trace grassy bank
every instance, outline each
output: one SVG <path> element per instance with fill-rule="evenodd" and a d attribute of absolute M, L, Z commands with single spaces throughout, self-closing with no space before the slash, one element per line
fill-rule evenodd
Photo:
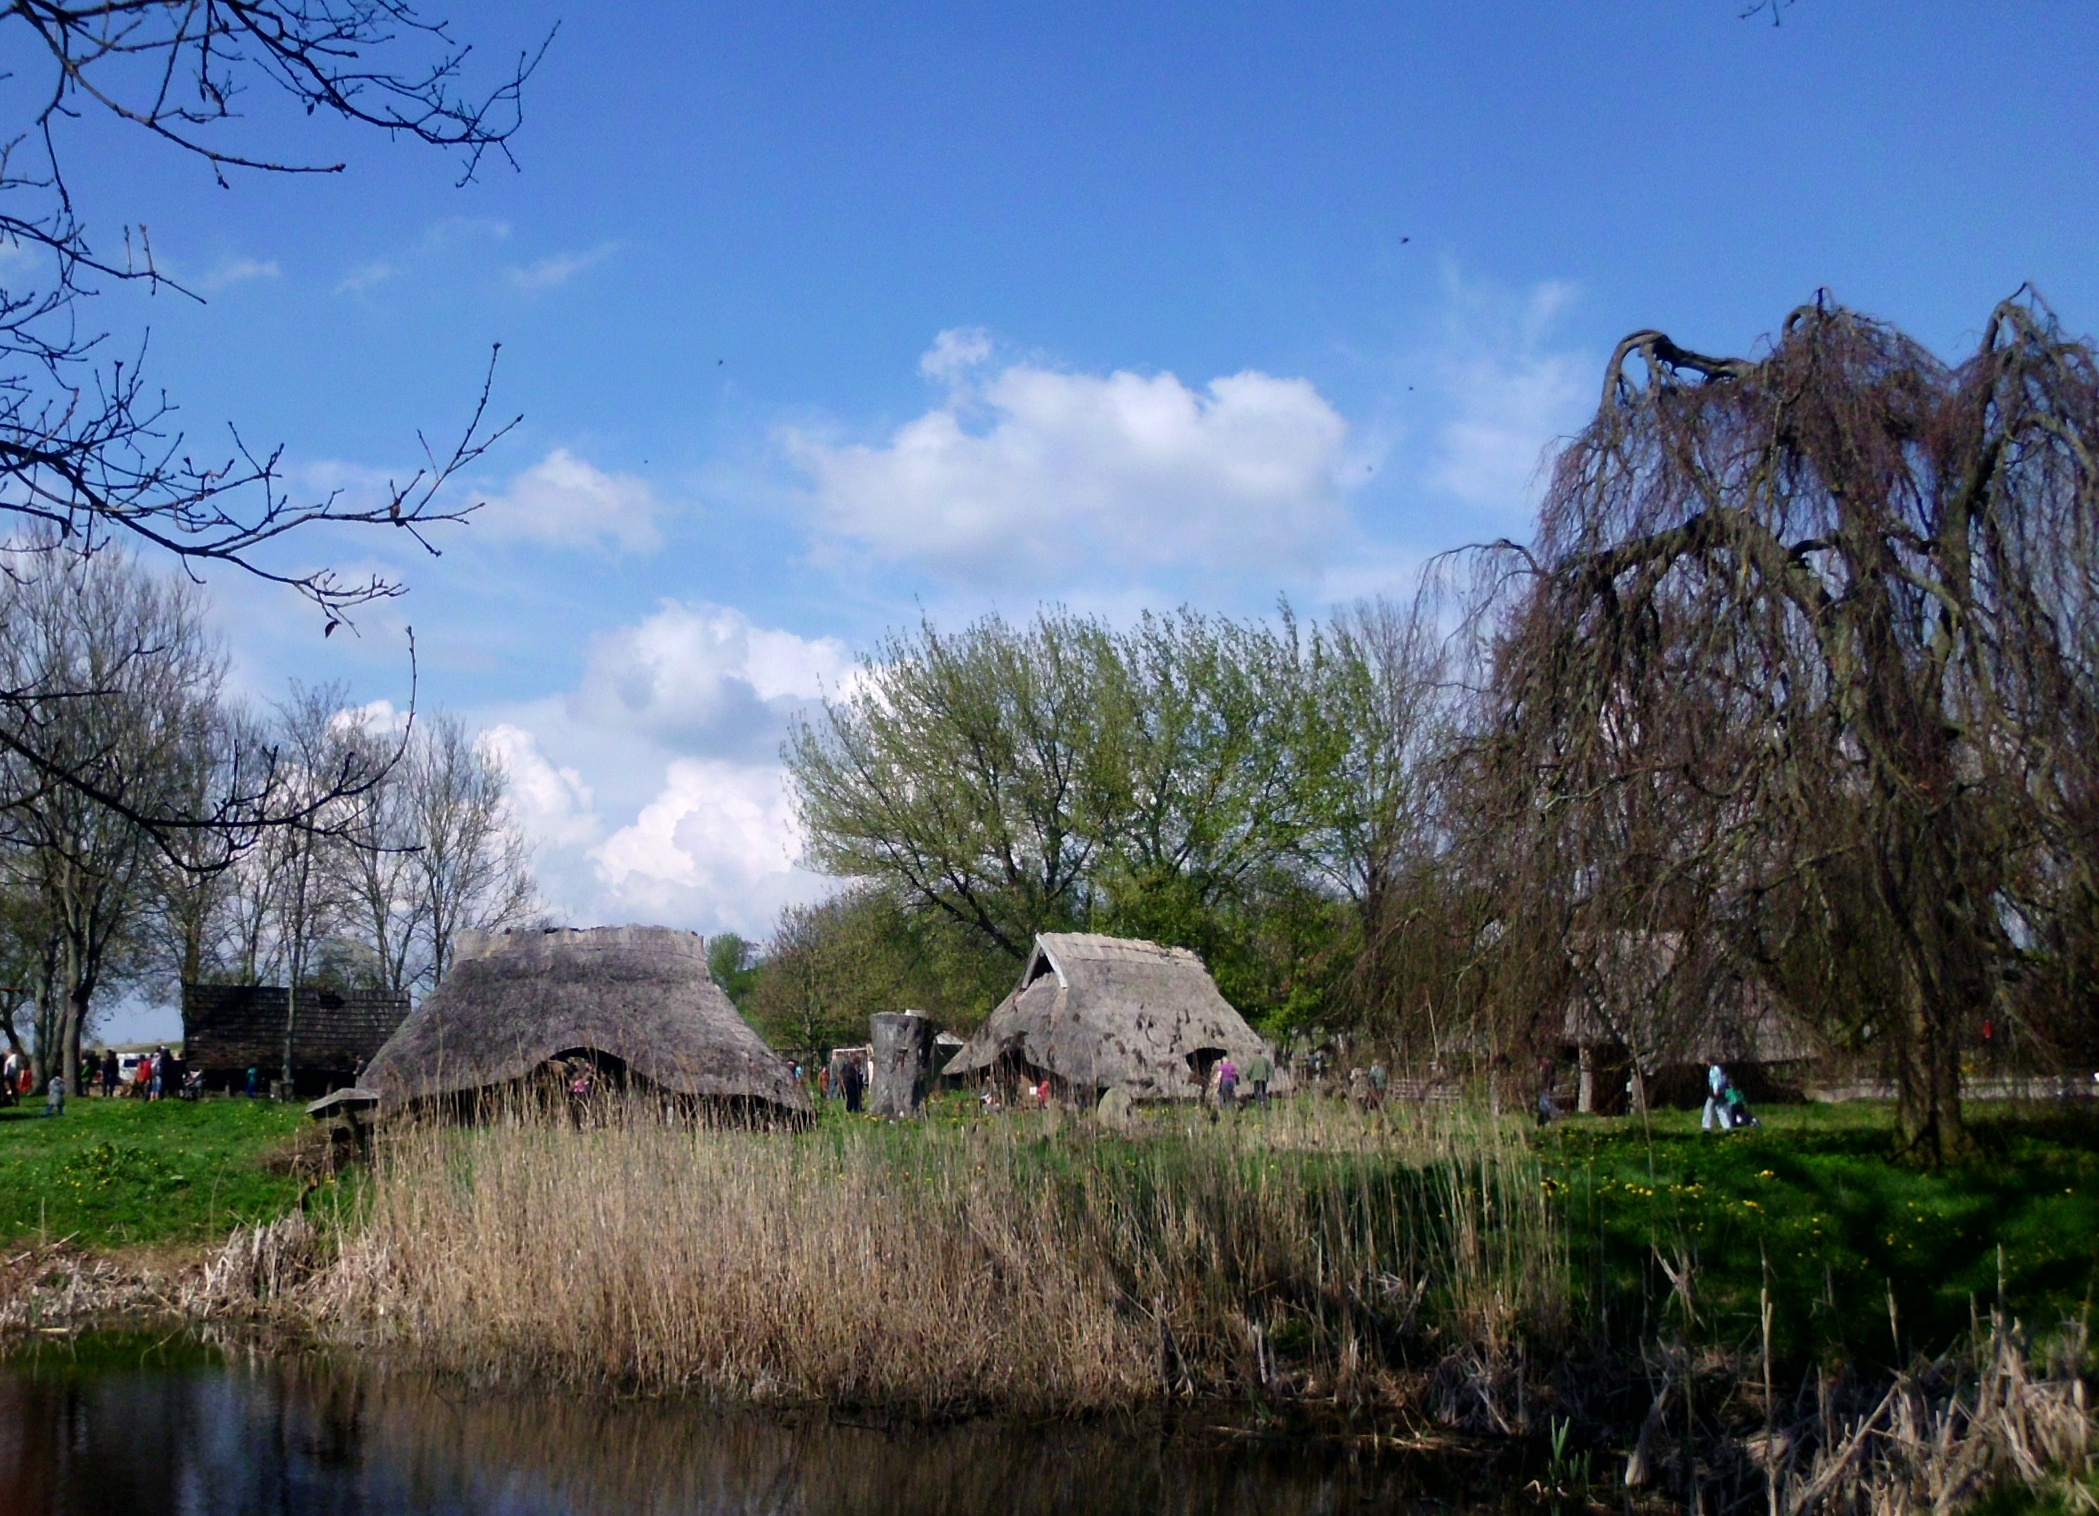
<path fill-rule="evenodd" d="M 1565 1188 L 1563 1214 L 1587 1317 L 1608 1341 L 1631 1346 L 1665 1329 L 1717 1347 L 1737 1347 L 1759 1340 L 1766 1290 L 1779 1371 L 1792 1377 L 1813 1366 L 1876 1372 L 1946 1351 L 1995 1307 L 2041 1331 L 2085 1318 L 2099 1289 L 2099 1107 L 1975 1105 L 1970 1118 L 1984 1156 L 1975 1164 L 1933 1172 L 1888 1162 L 1893 1113 L 1881 1104 L 1766 1108 L 1761 1129 L 1723 1136 L 1700 1132 L 1693 1112 L 1659 1112 L 1649 1122 L 1573 1120 L 1541 1136 L 1537 1147 L 1548 1177 Z M 1685 1292 L 1696 1323 L 1684 1320 Z"/>
<path fill-rule="evenodd" d="M 43 1119 L 41 1100 L 0 1110 L 0 1245 L 63 1242 L 90 1249 L 216 1243 L 236 1226 L 271 1219 L 295 1204 L 303 1183 L 294 1160 L 306 1121 L 299 1107 L 243 1100 L 169 1101 L 74 1099 L 58 1119 Z"/>

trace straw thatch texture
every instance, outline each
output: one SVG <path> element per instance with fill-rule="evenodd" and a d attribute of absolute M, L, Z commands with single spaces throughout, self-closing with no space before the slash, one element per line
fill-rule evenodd
<path fill-rule="evenodd" d="M 659 927 L 628 927 L 518 932 L 479 941 L 463 950 L 444 980 L 376 1054 L 359 1083 L 380 1093 L 382 1112 L 416 1100 L 480 1090 L 524 1078 L 558 1055 L 584 1050 L 617 1059 L 648 1084 L 675 1095 L 740 1103 L 755 1102 L 788 1113 L 808 1114 L 811 1105 L 789 1068 L 741 1017 L 709 976 L 703 940 L 696 934 Z"/>
<path fill-rule="evenodd" d="M 1773 990 L 1723 963 L 1693 963 L 1686 958 L 1680 933 L 1623 932 L 1576 940 L 1572 954 L 1574 989 L 1564 1012 L 1563 1040 L 1578 1047 L 1623 1046 L 1646 1074 L 1677 1063 L 1790 1064 L 1821 1058 L 1827 1051 Z"/>
<path fill-rule="evenodd" d="M 1047 1075 L 1067 1089 L 1084 1092 L 1120 1088 L 1134 1101 L 1199 1098 L 1209 1069 L 1219 1056 L 1228 1053 L 1243 1071 L 1263 1047 L 1261 1039 L 1221 994 L 1197 954 L 1148 942 L 1086 934 L 1044 934 L 1038 938 L 1020 983 L 942 1072 L 951 1076 L 1004 1068 Z M 1279 1068 L 1274 1087 L 1280 1090 L 1284 1081 Z"/>

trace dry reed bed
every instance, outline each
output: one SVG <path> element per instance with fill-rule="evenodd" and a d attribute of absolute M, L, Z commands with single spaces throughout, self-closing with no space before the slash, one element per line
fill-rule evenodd
<path fill-rule="evenodd" d="M 634 1389 L 926 1409 L 1096 1410 L 1176 1395 L 1244 1394 L 1366 1402 L 1419 1399 L 1422 1368 L 1456 1360 L 1491 1372 L 1522 1333 L 1551 1335 L 1567 1317 L 1565 1252 L 1534 1161 L 1516 1129 L 1460 1112 L 1384 1121 L 1335 1112 L 1284 1112 L 1217 1125 L 1171 1117 L 1133 1138 L 1035 1116 L 916 1128 L 863 1124 L 802 1134 L 689 1129 L 636 1104 L 587 1129 L 534 1116 L 474 1130 L 416 1127 L 390 1135 L 332 1261 L 293 1293 L 295 1308 L 331 1335 L 465 1373 Z"/>
<path fill-rule="evenodd" d="M 1951 1516 L 2005 1487 L 2021 1487 L 2038 1500 L 2051 1498 L 2065 1511 L 2099 1513 L 2099 1486 L 2091 1482 L 2093 1445 L 2099 1440 L 2083 1377 L 2091 1364 L 2085 1330 L 2074 1322 L 2038 1346 L 2018 1324 L 1997 1313 L 1967 1341 L 1937 1360 L 1920 1361 L 1878 1386 L 1825 1379 L 1807 1388 L 1792 1407 L 1768 1404 L 1763 1431 L 1704 1448 L 1704 1457 L 1688 1464 L 1679 1448 L 1670 1484 L 1703 1509 L 1755 1511 L 1773 1516 Z M 1652 1431 L 1652 1417 L 1627 1470 L 1632 1484 Z M 1684 1483 L 1684 1474 L 1702 1470 L 1705 1478 Z"/>

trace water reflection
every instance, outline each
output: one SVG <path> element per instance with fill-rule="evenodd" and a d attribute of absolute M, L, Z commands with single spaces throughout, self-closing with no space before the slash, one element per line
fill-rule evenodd
<path fill-rule="evenodd" d="M 192 1516 L 293 1512 L 332 1516 L 420 1513 L 471 1516 L 607 1513 L 764 1513 L 768 1516 L 977 1516 L 1082 1511 L 1091 1516 L 1246 1511 L 1298 1516 L 1432 1503 L 1419 1465 L 1353 1456 L 1327 1445 L 1252 1445 L 1155 1427 L 969 1425 L 904 1431 L 840 1424 L 825 1417 L 719 1414 L 688 1405 L 463 1394 L 414 1379 L 329 1367 L 311 1360 L 170 1361 L 163 1350 L 105 1344 L 0 1365 L 0 1514 L 177 1512 Z"/>

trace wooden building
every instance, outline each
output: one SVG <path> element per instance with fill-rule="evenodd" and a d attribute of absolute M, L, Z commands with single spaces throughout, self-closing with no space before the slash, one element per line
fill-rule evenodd
<path fill-rule="evenodd" d="M 403 996 L 304 987 L 294 1007 L 285 986 L 185 984 L 182 991 L 183 1041 L 186 1066 L 204 1073 L 207 1090 L 244 1089 L 248 1068 L 258 1068 L 264 1089 L 281 1076 L 285 1058 L 287 1022 L 291 1018 L 294 1095 L 312 1097 L 354 1084 L 360 1071 L 408 1016 L 410 1002 Z"/>

